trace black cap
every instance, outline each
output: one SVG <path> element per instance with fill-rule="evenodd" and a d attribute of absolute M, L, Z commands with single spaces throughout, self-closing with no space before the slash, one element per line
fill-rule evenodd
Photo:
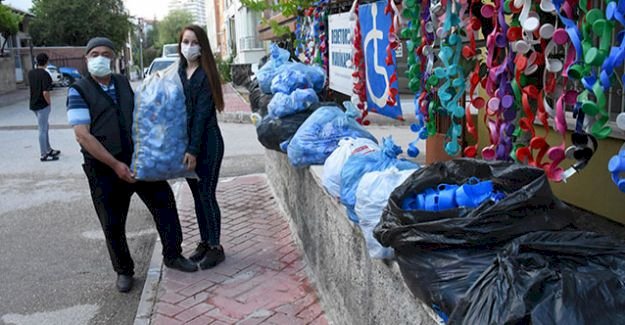
<path fill-rule="evenodd" d="M 91 39 L 90 39 L 87 44 L 86 46 L 86 50 L 85 54 L 88 54 L 93 48 L 101 46 L 105 46 L 110 48 L 110 49 L 114 51 L 115 50 L 114 45 L 112 41 L 105 37 L 95 37 Z"/>

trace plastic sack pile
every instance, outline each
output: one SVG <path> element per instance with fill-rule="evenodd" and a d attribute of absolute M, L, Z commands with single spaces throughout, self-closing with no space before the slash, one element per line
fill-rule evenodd
<path fill-rule="evenodd" d="M 297 89 L 289 94 L 285 93 L 276 93 L 268 104 L 268 114 L 273 117 L 281 118 L 298 113 L 307 109 L 312 105 L 319 102 L 318 96 L 313 89 L 309 88 L 307 89 Z"/>
<path fill-rule="evenodd" d="M 359 115 L 358 110 L 349 102 L 345 102 L 346 112 L 341 111 L 338 107 L 322 107 L 316 110 L 302 125 L 298 130 L 289 143 L 287 152 L 290 163 L 296 167 L 302 167 L 312 165 L 322 165 L 337 147 L 340 140 L 345 137 L 362 138 L 367 138 L 377 143 L 377 139 L 357 123 L 354 118 Z"/>
<path fill-rule="evenodd" d="M 330 195 L 337 198 L 340 197 L 341 185 L 341 172 L 345 163 L 350 156 L 354 154 L 368 154 L 380 150 L 377 143 L 367 138 L 351 138 L 347 137 L 340 140 L 337 148 L 325 161 L 323 170 L 322 183 Z"/>
<path fill-rule="evenodd" d="M 574 222 L 584 216 L 583 212 L 571 208 L 555 197 L 543 170 L 507 162 L 489 162 L 465 159 L 434 164 L 413 173 L 391 195 L 380 222 L 374 230 L 374 235 L 384 247 L 393 247 L 404 280 L 414 295 L 428 304 L 439 306 L 453 324 L 598 324 L 597 319 L 606 320 L 606 324 L 621 323 L 625 316 L 625 290 L 621 289 L 624 282 L 625 243 L 621 240 L 584 230 Z M 459 207 L 436 211 L 402 209 L 404 199 L 442 184 L 465 184 L 472 178 L 491 181 L 495 190 L 506 193 L 500 200 L 486 199 L 474 208 Z"/>
<path fill-rule="evenodd" d="M 402 149 L 393 142 L 392 137 L 383 138 L 383 144 L 380 151 L 372 154 L 364 155 L 353 155 L 349 157 L 341 172 L 341 189 L 340 200 L 348 209 L 348 216 L 353 222 L 358 222 L 358 217 L 352 212 L 356 203 L 356 190 L 361 179 L 366 173 L 376 171 L 382 171 L 391 167 L 395 167 L 400 170 L 414 170 L 420 167 L 416 164 L 407 160 L 398 158 L 398 155 L 402 153 Z"/>
<path fill-rule="evenodd" d="M 276 74 L 276 69 L 287 62 L 288 62 L 290 56 L 289 52 L 283 49 L 279 48 L 276 44 L 272 44 L 270 48 L 270 56 L 269 61 L 262 66 L 256 74 L 256 77 L 259 83 L 261 91 L 266 94 L 271 94 L 271 85 L 272 81 Z"/>
<path fill-rule="evenodd" d="M 400 170 L 394 166 L 385 170 L 366 173 L 361 179 L 356 190 L 356 203 L 354 209 L 359 221 L 358 225 L 361 229 L 365 240 L 370 257 L 378 259 L 389 259 L 394 256 L 393 249 L 388 247 L 384 247 L 373 237 L 373 230 L 379 222 L 389 197 L 396 187 L 402 184 L 411 174 L 415 172 L 415 169 Z"/>
<path fill-rule="evenodd" d="M 196 177 L 195 173 L 187 171 L 183 162 L 184 155 L 188 144 L 186 107 L 182 83 L 177 72 L 178 65 L 174 64 L 166 70 L 153 74 L 144 81 L 136 97 L 132 135 L 134 143 L 134 150 L 131 168 L 137 180 L 151 181 L 172 179 L 182 177 Z"/>

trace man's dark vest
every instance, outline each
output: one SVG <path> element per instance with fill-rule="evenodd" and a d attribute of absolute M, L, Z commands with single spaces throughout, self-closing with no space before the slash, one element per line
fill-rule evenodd
<path fill-rule="evenodd" d="M 122 75 L 112 74 L 112 81 L 114 84 L 117 96 L 117 105 L 112 99 L 92 77 L 88 76 L 79 80 L 71 86 L 77 90 L 88 105 L 91 120 L 90 129 L 90 133 L 114 156 L 129 159 L 133 152 L 131 134 L 133 118 L 134 102 L 134 94 L 128 80 Z M 86 150 L 82 149 L 85 159 L 95 159 Z"/>

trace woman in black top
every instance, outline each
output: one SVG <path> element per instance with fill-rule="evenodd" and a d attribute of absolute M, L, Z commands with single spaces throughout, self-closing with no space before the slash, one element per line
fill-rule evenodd
<path fill-rule="evenodd" d="M 184 28 L 180 35 L 178 47 L 180 58 L 179 73 L 183 84 L 186 100 L 189 142 L 184 160 L 189 170 L 195 170 L 200 179 L 187 179 L 194 198 L 197 220 L 201 237 L 201 241 L 190 259 L 200 264 L 200 268 L 204 269 L 213 267 L 225 259 L 223 248 L 220 244 L 221 215 L 216 198 L 216 188 L 224 152 L 224 142 L 217 121 L 216 112 L 223 110 L 224 104 L 220 79 L 214 59 L 206 33 L 202 28 L 196 25 L 191 25 Z"/>

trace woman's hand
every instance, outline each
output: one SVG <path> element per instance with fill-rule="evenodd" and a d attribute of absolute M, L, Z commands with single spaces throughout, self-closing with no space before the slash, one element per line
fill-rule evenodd
<path fill-rule="evenodd" d="M 186 165 L 187 170 L 192 171 L 194 171 L 196 166 L 197 161 L 196 160 L 196 156 L 186 152 L 183 160 L 183 164 Z"/>

